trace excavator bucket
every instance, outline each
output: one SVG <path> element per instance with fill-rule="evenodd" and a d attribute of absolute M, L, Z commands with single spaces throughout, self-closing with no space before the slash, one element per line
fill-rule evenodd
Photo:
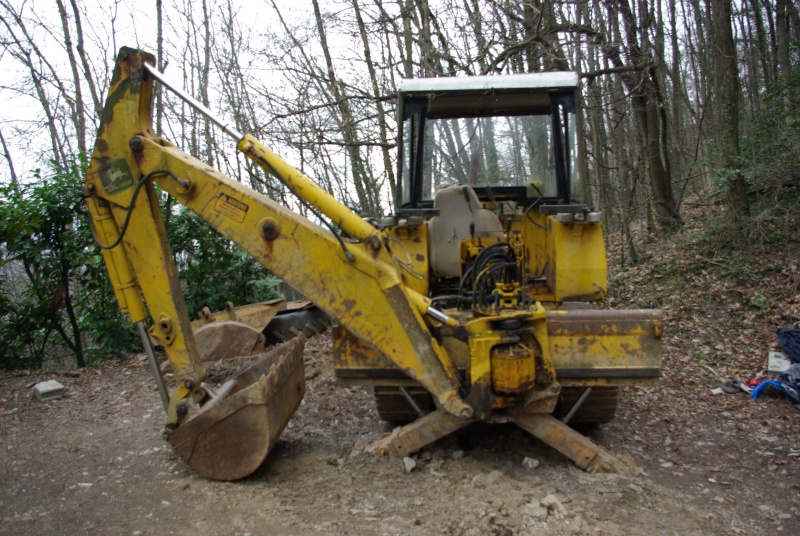
<path fill-rule="evenodd" d="M 168 439 L 182 459 L 196 472 L 211 479 L 231 481 L 246 477 L 261 465 L 300 404 L 305 390 L 303 359 L 304 338 L 298 337 L 261 356 L 256 362 L 223 384 L 214 396 L 194 413 L 188 409 L 178 427 L 169 432 Z"/>

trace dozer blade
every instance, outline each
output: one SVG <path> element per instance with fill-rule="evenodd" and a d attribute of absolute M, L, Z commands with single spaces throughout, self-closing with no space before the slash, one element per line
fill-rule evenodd
<path fill-rule="evenodd" d="M 261 465 L 300 404 L 304 394 L 305 384 L 303 361 L 304 338 L 298 337 L 266 354 L 223 385 L 216 396 L 169 433 L 169 441 L 183 460 L 194 471 L 208 478 L 229 481 L 246 477 Z"/>

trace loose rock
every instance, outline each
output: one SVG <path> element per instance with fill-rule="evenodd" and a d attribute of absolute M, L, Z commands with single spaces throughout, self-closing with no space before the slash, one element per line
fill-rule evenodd
<path fill-rule="evenodd" d="M 498 483 L 503 476 L 503 472 L 495 470 L 488 473 L 480 474 L 475 476 L 472 480 L 472 483 L 478 488 L 488 488 Z"/>
<path fill-rule="evenodd" d="M 541 499 L 540 504 L 542 507 L 546 508 L 549 514 L 557 519 L 563 519 L 567 515 L 567 511 L 561 502 L 555 495 L 550 494 Z"/>
<path fill-rule="evenodd" d="M 549 515 L 547 508 L 540 506 L 542 505 L 532 502 L 525 505 L 522 509 L 523 515 L 529 518 L 534 521 L 546 521 Z"/>
<path fill-rule="evenodd" d="M 410 457 L 404 457 L 403 460 L 404 467 L 406 471 L 406 472 L 410 473 L 412 471 L 416 468 L 417 464 L 416 460 Z"/>
<path fill-rule="evenodd" d="M 536 469 L 540 464 L 539 460 L 535 459 L 536 458 L 525 457 L 522 462 L 522 465 L 525 469 L 530 470 Z"/>

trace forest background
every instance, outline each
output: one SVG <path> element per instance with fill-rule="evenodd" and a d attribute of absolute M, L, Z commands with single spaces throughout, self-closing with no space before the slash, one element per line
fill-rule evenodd
<path fill-rule="evenodd" d="M 792 0 L 579 0 L 559 2 L 495 0 L 357 0 L 274 2 L 153 0 L 149 3 L 0 0 L 0 89 L 4 103 L 0 135 L 0 369 L 73 363 L 85 367 L 138 349 L 132 328 L 119 314 L 81 203 L 83 176 L 106 95 L 114 53 L 124 44 L 156 53 L 159 69 L 240 131 L 252 133 L 347 204 L 368 215 L 391 214 L 395 172 L 395 87 L 401 78 L 575 70 L 582 76 L 582 106 L 578 126 L 584 169 L 583 200 L 603 211 L 608 240 L 615 244 L 612 271 L 647 261 L 653 246 L 678 237 L 713 264 L 743 267 L 747 258 L 796 247 L 800 229 L 800 130 L 797 117 L 800 89 L 800 11 Z M 284 293 L 279 280 L 164 196 L 170 239 L 192 313 L 204 305 L 220 310 L 227 299 L 242 304 Z M 157 92 L 155 129 L 177 146 L 288 206 L 294 206 L 286 190 L 238 156 L 224 136 L 176 98 Z M 689 211 L 701 224 L 684 225 Z"/>

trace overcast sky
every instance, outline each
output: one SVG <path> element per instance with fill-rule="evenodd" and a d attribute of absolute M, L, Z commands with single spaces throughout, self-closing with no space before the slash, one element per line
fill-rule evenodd
<path fill-rule="evenodd" d="M 17 175 L 22 179 L 30 178 L 32 170 L 46 165 L 50 147 L 47 131 L 41 124 L 42 108 L 31 86 L 29 71 L 6 49 L 0 49 L 0 101 L 6 104 L 0 108 L 0 129 L 11 153 Z M 122 46 L 138 47 L 156 53 L 156 1 L 136 2 L 129 0 L 78 0 L 79 5 L 86 6 L 87 13 L 82 22 L 85 38 L 85 46 L 98 78 L 113 69 L 113 54 Z M 51 0 L 2 0 L 6 20 L 17 35 L 24 35 L 19 25 L 13 24 L 13 17 L 6 16 L 10 7 L 20 12 L 29 38 L 58 73 L 65 85 L 72 85 L 72 77 L 65 48 L 61 21 L 56 3 Z M 241 24 L 255 28 L 262 32 L 275 25 L 275 16 L 271 0 L 232 0 L 240 6 L 238 19 Z M 275 0 L 284 17 L 290 20 L 313 18 L 313 10 L 310 0 Z M 179 28 L 187 25 L 174 1 L 164 0 L 164 25 Z M 180 81 L 183 68 L 173 55 L 166 70 L 168 78 Z M 8 181 L 8 167 L 6 158 L 0 158 L 0 181 Z M 209 2 L 211 10 L 222 9 L 225 2 Z M 87 142 L 94 144 L 94 126 Z M 199 10 L 200 2 L 194 1 L 192 5 Z M 174 39 L 176 34 L 170 32 L 166 38 Z M 5 28 L 0 28 L 4 35 L 11 33 Z M 66 2 L 67 11 L 71 10 L 70 4 Z M 77 38 L 72 34 L 73 46 Z"/>

